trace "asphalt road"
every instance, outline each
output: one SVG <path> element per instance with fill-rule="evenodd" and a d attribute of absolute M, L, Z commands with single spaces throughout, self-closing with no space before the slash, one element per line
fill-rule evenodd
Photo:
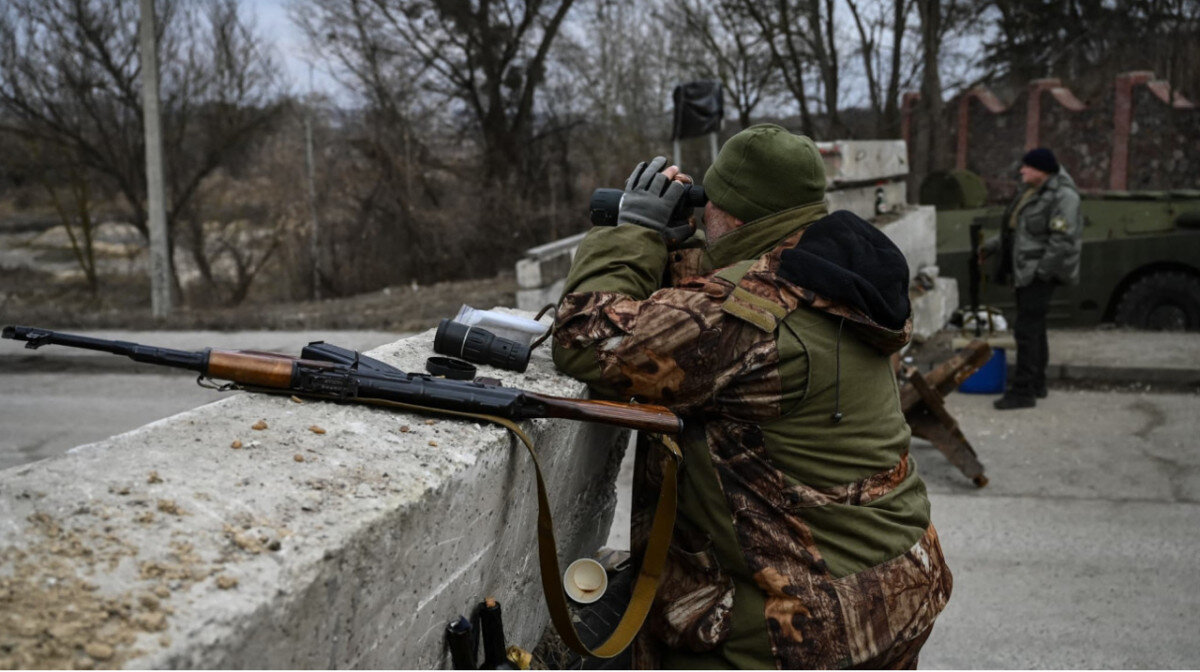
<path fill-rule="evenodd" d="M 921 655 L 922 668 L 1195 668 L 1200 666 L 1200 576 L 1196 571 L 1200 548 L 1200 395 L 1052 390 L 1050 397 L 1032 410 L 997 412 L 990 407 L 993 396 L 950 395 L 947 404 L 973 442 L 992 482 L 976 491 L 928 444 L 921 442 L 913 450 L 931 494 L 934 519 L 955 578 L 954 594 Z"/>
<path fill-rule="evenodd" d="M 0 469 L 62 454 L 74 447 L 106 438 L 219 399 L 221 394 L 195 385 L 195 375 L 186 373 L 154 374 L 129 374 L 93 373 L 78 375 L 63 373 L 0 373 Z"/>
<path fill-rule="evenodd" d="M 74 447 L 103 439 L 222 398 L 222 394 L 197 386 L 194 373 L 132 362 L 124 357 L 82 349 L 52 346 L 30 351 L 17 341 L 4 340 L 0 342 L 0 469 L 64 453 Z M 256 331 L 234 332 L 196 331 L 133 332 L 102 330 L 86 332 L 88 336 L 118 340 L 128 340 L 168 348 L 195 350 L 205 347 L 298 353 L 300 346 L 311 341 L 322 340 L 364 352 L 407 335 L 380 331 Z"/>

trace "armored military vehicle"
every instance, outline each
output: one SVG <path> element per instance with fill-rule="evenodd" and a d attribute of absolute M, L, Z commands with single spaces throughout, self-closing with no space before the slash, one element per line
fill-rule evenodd
<path fill-rule="evenodd" d="M 1161 192 L 1116 192 L 1082 193 L 1081 210 L 1085 221 L 1079 285 L 1056 290 L 1048 318 L 1050 326 L 1091 326 L 1103 322 L 1154 330 L 1200 330 L 1200 190 L 1180 190 Z M 1005 205 L 985 205 L 986 195 L 981 179 L 965 170 L 931 174 L 921 186 L 921 202 L 937 206 L 937 259 L 941 275 L 960 279 L 960 304 L 969 305 L 970 224 L 979 222 L 986 237 L 998 234 Z M 995 256 L 985 263 L 979 303 L 1003 309 L 1010 320 L 1016 316 L 1012 288 L 993 283 Z"/>

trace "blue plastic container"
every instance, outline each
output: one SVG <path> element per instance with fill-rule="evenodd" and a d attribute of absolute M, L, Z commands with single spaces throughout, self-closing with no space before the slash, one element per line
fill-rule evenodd
<path fill-rule="evenodd" d="M 957 390 L 964 393 L 985 394 L 996 394 L 1003 393 L 1005 389 L 1007 368 L 1005 349 L 1001 348 L 994 348 L 991 358 L 973 374 L 961 383 Z"/>

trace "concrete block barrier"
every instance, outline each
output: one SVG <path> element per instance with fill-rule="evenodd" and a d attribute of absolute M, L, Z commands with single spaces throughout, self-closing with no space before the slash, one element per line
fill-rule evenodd
<path fill-rule="evenodd" d="M 833 188 L 837 185 L 902 177 L 908 174 L 909 170 L 906 143 L 902 140 L 839 140 L 816 143 L 823 157 L 828 182 Z"/>
<path fill-rule="evenodd" d="M 826 195 L 826 200 L 830 211 L 847 210 L 869 221 L 884 213 L 906 210 L 906 186 L 904 182 L 882 182 L 877 185 L 860 186 L 828 191 Z"/>
<path fill-rule="evenodd" d="M 891 239 L 903 253 L 909 266 L 909 277 L 910 281 L 925 268 L 936 265 L 936 212 L 933 206 L 907 206 L 906 208 L 875 221 L 876 226 Z"/>
<path fill-rule="evenodd" d="M 449 668 L 442 637 L 446 623 L 490 594 L 503 603 L 509 642 L 532 648 L 547 625 L 536 555 L 536 494 L 530 457 L 502 428 L 477 422 L 273 396 L 232 393 L 228 398 L 47 460 L 0 471 L 0 667 L 261 668 Z M 614 428 L 556 420 L 524 422 L 539 451 L 553 502 L 562 564 L 593 552 L 606 538 L 612 517 L 614 480 L 628 433 Z M 584 386 L 556 374 L 543 347 L 523 375 L 481 367 L 480 374 L 542 393 L 580 397 Z M 370 351 L 369 355 L 408 371 L 421 371 L 431 351 L 432 331 Z"/>
<path fill-rule="evenodd" d="M 576 249 L 586 233 L 580 233 L 526 251 L 524 257 L 516 262 L 516 275 L 518 286 L 516 304 L 518 309 L 535 312 L 541 309 L 544 305 L 557 302 L 561 294 Z"/>

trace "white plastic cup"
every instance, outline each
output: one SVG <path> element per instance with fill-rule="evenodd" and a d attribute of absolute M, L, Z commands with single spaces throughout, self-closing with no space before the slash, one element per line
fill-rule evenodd
<path fill-rule="evenodd" d="M 590 558 L 580 558 L 570 564 L 564 574 L 564 588 L 570 598 L 576 602 L 583 604 L 588 604 L 596 601 L 602 597 L 607 588 L 607 574 L 603 566 L 598 562 Z"/>

